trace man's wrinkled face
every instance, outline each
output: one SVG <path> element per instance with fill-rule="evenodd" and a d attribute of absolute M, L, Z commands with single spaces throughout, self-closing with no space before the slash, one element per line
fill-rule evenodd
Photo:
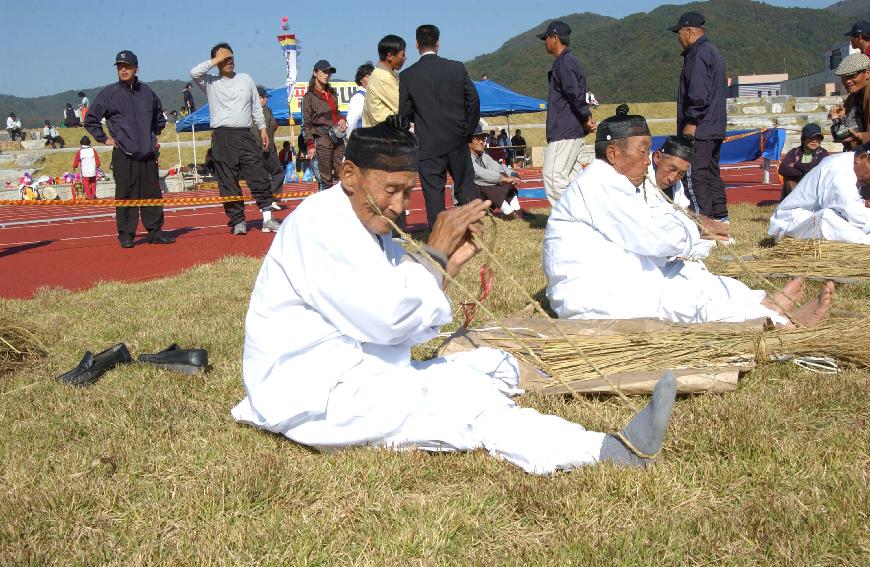
<path fill-rule="evenodd" d="M 653 154 L 653 163 L 655 171 L 656 185 L 662 189 L 670 188 L 679 181 L 683 179 L 687 172 L 690 165 L 689 162 L 677 157 L 664 154 L 659 150 Z"/>
<path fill-rule="evenodd" d="M 856 93 L 862 91 L 868 83 L 868 70 L 863 70 L 849 75 L 843 75 L 840 77 L 843 85 L 850 94 Z"/>
<path fill-rule="evenodd" d="M 649 164 L 649 153 L 651 142 L 651 136 L 634 136 L 627 138 L 622 142 L 613 144 L 607 148 L 606 153 L 608 161 L 616 171 L 627 177 L 635 186 L 639 186 L 645 177 Z"/>
<path fill-rule="evenodd" d="M 854 171 L 858 181 L 858 185 L 862 186 L 870 184 L 870 156 L 864 151 L 858 150 L 860 151 L 855 152 L 854 163 Z"/>
<path fill-rule="evenodd" d="M 133 80 L 138 70 L 138 66 L 125 63 L 116 63 L 116 67 L 119 81 L 123 82 L 128 83 Z"/>
<path fill-rule="evenodd" d="M 389 234 L 393 227 L 378 213 L 378 209 L 386 217 L 394 222 L 408 209 L 411 191 L 416 182 L 416 172 L 410 171 L 391 172 L 372 169 L 361 169 L 346 160 L 342 165 L 341 174 L 342 185 L 349 196 L 352 207 L 363 225 L 371 232 L 381 235 Z"/>
<path fill-rule="evenodd" d="M 482 154 L 485 148 L 486 142 L 486 134 L 481 136 L 476 136 L 472 138 L 469 143 L 469 147 L 471 151 L 478 155 Z"/>

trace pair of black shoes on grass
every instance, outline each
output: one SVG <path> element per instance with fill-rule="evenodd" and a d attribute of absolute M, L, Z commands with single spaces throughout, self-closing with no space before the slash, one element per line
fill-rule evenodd
<path fill-rule="evenodd" d="M 133 359 L 125 343 L 119 343 L 95 355 L 91 351 L 86 352 L 77 367 L 57 377 L 57 381 L 80 387 L 88 386 L 95 383 L 108 371 L 119 365 L 132 363 Z M 206 349 L 182 349 L 174 343 L 164 350 L 154 354 L 140 354 L 137 361 L 189 374 L 208 371 L 208 354 Z"/>

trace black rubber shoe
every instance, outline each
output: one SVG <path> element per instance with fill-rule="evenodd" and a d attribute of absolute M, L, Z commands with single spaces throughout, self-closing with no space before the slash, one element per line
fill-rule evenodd
<path fill-rule="evenodd" d="M 158 353 L 150 354 L 140 354 L 136 360 L 140 363 L 152 364 L 154 365 L 188 374 L 193 374 L 208 371 L 208 354 L 206 349 L 181 349 L 178 344 L 174 343 Z"/>
<path fill-rule="evenodd" d="M 56 378 L 57 381 L 80 387 L 90 386 L 97 382 L 105 372 L 121 364 L 128 364 L 132 362 L 132 357 L 125 344 L 119 343 L 95 355 L 90 352 L 86 352 L 78 366 L 72 370 Z"/>

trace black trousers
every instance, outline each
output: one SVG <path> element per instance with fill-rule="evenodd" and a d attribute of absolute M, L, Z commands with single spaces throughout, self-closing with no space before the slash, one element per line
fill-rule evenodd
<path fill-rule="evenodd" d="M 474 172 L 470 152 L 465 143 L 455 150 L 447 154 L 419 160 L 418 170 L 423 191 L 429 228 L 433 227 L 438 214 L 445 209 L 445 195 L 446 175 L 448 170 L 454 182 L 454 195 L 460 206 L 477 198 L 477 190 L 474 183 Z"/>
<path fill-rule="evenodd" d="M 249 128 L 235 128 L 219 127 L 213 131 L 211 148 L 218 180 L 220 196 L 241 196 L 242 192 L 239 182 L 240 177 L 245 180 L 260 210 L 268 209 L 273 201 L 270 176 L 264 166 L 262 145 L 255 139 Z M 224 208 L 228 218 L 228 225 L 233 226 L 245 221 L 243 201 L 224 203 Z"/>
<path fill-rule="evenodd" d="M 115 180 L 115 199 L 158 199 L 162 198 L 158 177 L 158 169 L 156 160 L 153 156 L 149 159 L 144 161 L 134 160 L 115 147 L 112 152 L 112 169 Z M 161 234 L 164 221 L 163 206 L 148 206 L 144 207 L 116 207 L 116 219 L 119 241 L 132 241 L 135 236 L 140 213 L 143 225 L 148 232 L 149 236 L 157 236 Z"/>
<path fill-rule="evenodd" d="M 271 151 L 262 152 L 262 156 L 264 167 L 269 175 L 271 191 L 273 195 L 280 192 L 284 182 L 284 171 L 277 154 L 274 150 L 269 150 Z"/>
<path fill-rule="evenodd" d="M 695 140 L 694 146 L 695 154 L 687 180 L 686 188 L 693 207 L 697 213 L 716 219 L 722 220 L 728 217 L 727 201 L 724 184 L 721 178 L 720 169 L 720 153 L 723 140 Z"/>

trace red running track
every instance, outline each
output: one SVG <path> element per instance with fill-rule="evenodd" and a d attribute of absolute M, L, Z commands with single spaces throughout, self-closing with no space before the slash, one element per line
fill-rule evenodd
<path fill-rule="evenodd" d="M 121 249 L 118 243 L 113 209 L 78 206 L 0 206 L 0 296 L 10 298 L 28 298 L 40 287 L 61 287 L 73 290 L 86 289 L 101 281 L 139 281 L 172 275 L 190 267 L 234 255 L 261 257 L 268 249 L 275 235 L 260 232 L 260 215 L 253 204 L 246 205 L 246 216 L 250 220 L 248 234 L 243 237 L 230 235 L 222 205 L 172 206 L 172 198 L 216 195 L 216 189 L 166 195 L 164 230 L 178 239 L 173 245 L 151 245 L 145 243 L 144 232 L 139 232 L 133 249 Z M 760 185 L 761 171 L 756 163 L 749 168 L 724 170 L 723 175 L 729 187 L 729 202 L 761 202 L 778 199 L 779 187 Z M 411 229 L 426 228 L 422 193 L 419 187 L 412 192 L 408 223 Z M 520 172 L 523 182 L 520 189 L 542 189 L 540 170 L 525 170 Z M 302 200 L 293 199 L 285 202 L 287 210 L 275 213 L 276 218 L 284 219 Z M 549 206 L 545 199 L 522 199 L 524 206 L 531 208 Z M 313 189 L 314 184 L 295 184 L 284 188 L 289 191 Z"/>

